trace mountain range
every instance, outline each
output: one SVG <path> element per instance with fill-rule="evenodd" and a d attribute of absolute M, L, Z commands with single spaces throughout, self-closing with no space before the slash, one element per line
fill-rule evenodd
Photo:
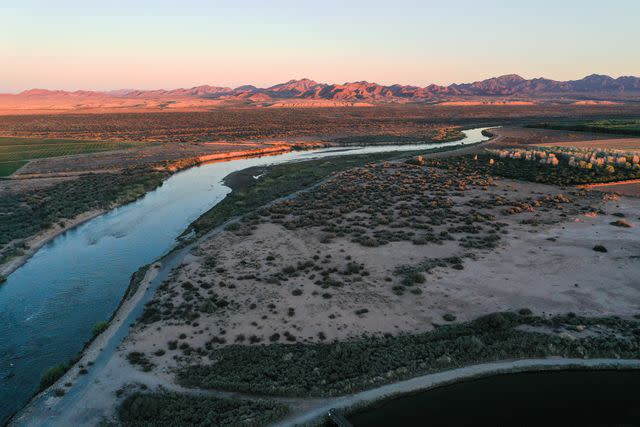
<path fill-rule="evenodd" d="M 54 91 L 43 89 L 31 89 L 15 95 L 0 95 L 0 110 L 15 109 L 33 110 L 80 109 L 101 106 L 107 108 L 135 108 L 141 106 L 155 109 L 174 108 L 206 108 L 231 102 L 266 106 L 341 105 L 390 103 L 452 103 L 473 100 L 491 103 L 495 102 L 506 103 L 522 102 L 527 100 L 546 101 L 594 100 L 598 102 L 629 101 L 640 101 L 640 78 L 629 76 L 616 78 L 594 74 L 578 80 L 560 81 L 543 78 L 526 79 L 514 74 L 474 82 L 444 86 L 432 84 L 425 87 L 402 85 L 383 85 L 363 81 L 340 84 L 319 83 L 309 79 L 293 80 L 265 88 L 246 85 L 233 88 L 207 85 L 169 90 L 146 90 L 128 89 L 102 92 L 94 91 Z"/>

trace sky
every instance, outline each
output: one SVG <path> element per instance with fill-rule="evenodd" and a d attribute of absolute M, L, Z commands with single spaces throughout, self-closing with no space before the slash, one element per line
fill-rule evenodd
<path fill-rule="evenodd" d="M 399 83 L 417 85 L 463 83 L 515 72 L 526 78 L 545 77 L 561 80 L 577 79 L 589 74 L 640 75 L 640 24 L 640 0 L 556 0 L 552 1 L 444 0 L 368 0 L 296 0 L 171 1 L 161 0 L 0 0 L 0 92 L 13 93 L 32 88 L 109 90 L 127 88 L 168 89 L 206 84 L 234 87 L 245 83 L 263 87 L 304 76 L 320 82 L 339 83 L 364 80 L 385 84 Z"/>

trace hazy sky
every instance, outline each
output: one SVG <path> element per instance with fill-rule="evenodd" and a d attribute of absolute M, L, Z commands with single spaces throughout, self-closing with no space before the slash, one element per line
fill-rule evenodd
<path fill-rule="evenodd" d="M 15 92 L 34 87 L 61 89 L 171 88 L 208 84 L 231 86 L 246 84 L 265 86 L 295 78 L 309 77 L 318 81 L 336 83 L 360 80 L 421 85 L 472 81 L 513 72 L 528 78 L 542 76 L 562 80 L 580 78 L 588 74 L 640 75 L 640 0 L 470 1 L 458 0 L 434 1 L 264 0 L 203 1 L 127 0 L 0 0 L 0 92 Z"/>

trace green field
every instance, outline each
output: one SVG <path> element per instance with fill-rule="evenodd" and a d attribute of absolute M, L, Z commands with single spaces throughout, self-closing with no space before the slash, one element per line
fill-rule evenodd
<path fill-rule="evenodd" d="M 531 127 L 562 130 L 579 131 L 625 135 L 640 136 L 640 119 L 619 120 L 605 120 L 583 121 L 570 121 L 564 122 L 542 123 L 530 126 Z"/>
<path fill-rule="evenodd" d="M 21 166 L 24 162 L 32 159 L 36 159 L 97 152 L 130 148 L 141 145 L 141 143 L 129 142 L 82 141 L 76 140 L 58 139 L 17 138 L 5 137 L 0 137 L 0 176 L 5 176 L 9 174 L 19 167 L 17 162 L 22 162 Z M 14 165 L 9 165 L 10 161 Z"/>
<path fill-rule="evenodd" d="M 27 161 L 11 161 L 7 162 L 0 162 L 0 178 L 5 177 L 10 175 L 21 167 L 27 163 Z"/>

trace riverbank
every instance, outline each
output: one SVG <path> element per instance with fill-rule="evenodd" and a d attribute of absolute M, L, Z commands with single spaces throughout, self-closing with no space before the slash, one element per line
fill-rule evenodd
<path fill-rule="evenodd" d="M 70 219 L 66 219 L 53 223 L 50 227 L 35 234 L 23 240 L 20 244 L 29 248 L 12 257 L 0 264 L 0 276 L 8 276 L 27 262 L 39 249 L 59 236 L 109 211 L 132 202 L 133 200 L 127 199 L 120 203 L 113 204 L 109 209 L 93 209 L 82 213 Z M 192 167 L 201 166 L 205 164 L 223 161 L 228 161 L 263 156 L 272 156 L 292 151 L 292 147 L 285 144 L 251 150 L 224 152 L 177 161 L 161 167 L 161 169 L 169 170 L 172 174 Z M 22 176 L 16 179 L 22 180 L 58 177 L 81 176 L 82 174 L 71 175 L 67 173 L 62 175 L 56 174 L 29 176 Z M 107 173 L 113 173 L 112 169 L 98 172 Z M 165 180 L 172 176 L 168 175 Z"/>
<path fill-rule="evenodd" d="M 422 376 L 342 397 L 331 399 L 312 409 L 301 412 L 294 412 L 284 419 L 274 424 L 274 426 L 285 427 L 300 425 L 320 425 L 326 417 L 329 410 L 334 410 L 344 413 L 348 413 L 376 405 L 385 400 L 402 397 L 403 395 L 421 392 L 459 382 L 472 380 L 497 375 L 531 372 L 584 369 L 609 369 L 640 370 L 640 360 L 634 359 L 623 360 L 617 359 L 526 359 L 520 360 L 504 361 L 480 364 Z"/>
<path fill-rule="evenodd" d="M 173 384 L 173 374 L 163 369 L 155 370 L 153 375 L 141 371 L 129 363 L 126 356 L 132 352 L 128 344 L 135 344 L 140 341 L 140 337 L 136 335 L 130 336 L 126 341 L 127 346 L 121 351 L 116 351 L 121 339 L 127 335 L 128 328 L 121 328 L 113 334 L 119 339 L 112 339 L 105 350 L 83 378 L 82 384 L 78 383 L 68 391 L 68 397 L 63 397 L 60 402 L 53 401 L 56 413 L 55 418 L 46 418 L 50 424 L 63 419 L 68 423 L 77 424 L 82 420 L 87 421 L 90 412 L 88 407 L 80 403 L 88 400 L 87 396 L 95 396 L 89 400 L 100 407 L 99 414 L 113 414 L 113 406 L 118 401 L 117 391 L 128 383 L 139 381 L 147 387 L 152 389 L 160 385 Z M 154 287 L 159 285 L 171 269 L 171 265 L 165 264 L 162 270 L 163 277 L 157 276 L 152 285 L 148 289 L 144 297 L 148 299 L 152 296 Z M 172 265 L 182 265 L 184 256 L 188 254 L 194 246 L 190 245 L 174 253 L 175 257 Z M 129 312 L 127 320 L 123 325 L 127 325 L 134 322 L 137 317 L 132 310 L 142 309 L 143 299 L 141 296 L 138 305 Z M 163 345 L 165 341 L 160 340 L 152 343 L 152 347 L 157 344 L 153 352 L 165 351 Z M 155 357 L 150 357 L 151 350 L 145 349 L 143 353 L 151 364 L 156 365 L 158 361 Z M 215 234 L 219 233 L 228 222 L 218 225 L 211 233 L 206 234 L 205 238 L 209 238 Z M 247 351 L 256 353 L 260 352 L 261 346 L 247 346 Z M 262 181 L 263 177 L 255 180 L 252 175 L 252 180 L 269 184 L 267 181 Z M 239 286 L 233 280 L 234 289 L 239 290 Z M 355 180 L 348 180 L 346 184 L 353 184 Z M 99 385 L 95 385 L 95 379 L 100 381 Z M 585 336 L 589 335 L 592 331 L 586 331 Z M 250 362 L 247 366 L 257 366 Z M 45 394 L 42 399 L 50 399 Z M 52 414 L 49 410 L 42 414 Z M 192 254 L 187 261 L 192 261 Z M 295 308 L 295 313 L 302 312 Z M 72 406 L 75 411 L 68 411 Z M 290 368 L 293 362 L 288 362 Z M 220 292 L 216 286 L 216 293 Z M 338 257 L 337 252 L 333 258 Z M 289 195 L 285 199 L 290 200 Z M 365 318 L 369 316 L 363 313 Z M 112 405 L 107 408 L 106 404 Z M 94 406 L 93 412 L 97 411 Z M 421 187 L 423 193 L 425 188 Z M 305 291 L 304 295 L 309 295 Z M 455 313 L 460 316 L 460 312 Z M 204 322 L 204 318 L 199 321 Z M 554 340 L 559 339 L 554 336 Z M 167 358 L 174 353 L 170 353 Z M 90 387 L 92 391 L 86 388 Z M 60 415 L 64 412 L 64 416 Z"/>
<path fill-rule="evenodd" d="M 24 241 L 28 249 L 21 254 L 13 257 L 4 263 L 0 265 L 0 275 L 6 277 L 22 266 L 42 247 L 60 235 L 85 223 L 105 213 L 105 210 L 97 209 L 80 214 L 72 219 L 62 221 L 64 225 L 57 223 L 50 228 L 30 237 Z"/>
<path fill-rule="evenodd" d="M 329 155 L 334 156 L 339 153 L 328 152 L 326 153 L 309 153 L 310 155 L 320 157 L 323 155 Z M 179 250 L 171 253 L 170 256 L 177 256 L 177 254 L 184 253 L 183 251 L 188 249 L 190 247 L 185 247 L 187 248 L 182 248 Z M 38 401 L 42 401 L 42 400 L 46 401 L 51 394 L 52 387 L 49 390 L 49 395 L 45 394 L 40 396 L 44 396 L 43 397 L 38 399 Z M 126 334 L 126 330 L 123 329 L 125 328 L 121 328 L 118 333 L 123 335 L 118 339 L 122 339 Z M 134 373 L 140 371 L 136 371 L 136 370 L 131 368 L 126 360 L 125 359 L 124 364 L 130 368 L 128 369 L 132 369 Z M 295 155 L 298 157 L 306 157 L 307 155 L 303 153 L 300 153 Z M 117 314 L 116 312 L 116 317 L 120 316 L 123 312 L 119 309 Z M 387 153 L 387 155 L 396 155 L 401 154 L 403 153 Z M 138 315 L 135 316 L 130 318 L 130 322 L 133 322 L 137 316 Z M 142 310 L 142 306 L 139 306 L 135 308 L 140 310 Z M 354 152 L 352 151 L 351 151 L 346 154 L 351 154 Z M 116 359 L 118 359 L 119 358 L 114 358 L 114 364 Z M 114 344 L 114 352 L 115 350 L 115 345 L 117 344 Z M 135 377 L 135 375 L 134 374 L 131 378 Z M 59 385 L 59 384 L 55 386 L 56 387 L 60 386 Z M 157 286 L 160 283 L 156 283 Z M 95 369 L 95 364 L 94 366 L 93 370 L 94 369 Z M 91 374 L 92 370 L 89 371 Z M 86 376 L 83 378 L 87 378 Z M 138 314 L 139 316 L 139 311 Z"/>

